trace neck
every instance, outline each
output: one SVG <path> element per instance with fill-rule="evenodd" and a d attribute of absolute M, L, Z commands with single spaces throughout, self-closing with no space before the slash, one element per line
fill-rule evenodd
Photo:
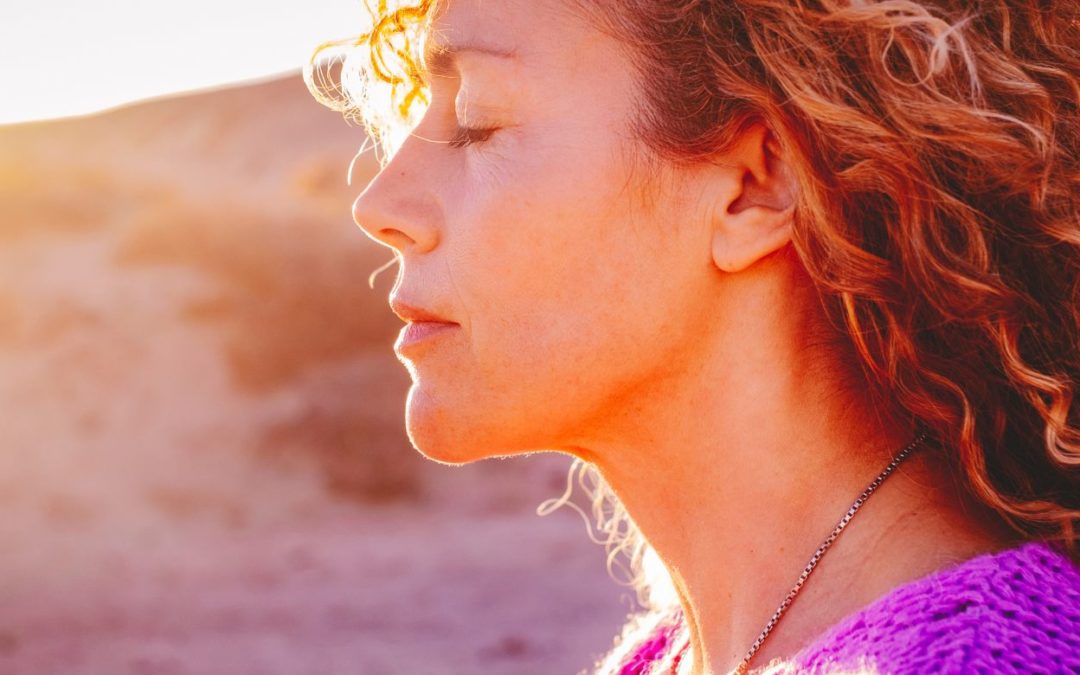
<path fill-rule="evenodd" d="M 588 454 L 666 566 L 678 592 L 691 634 L 695 673 L 725 672 L 738 665 L 815 551 L 859 495 L 901 449 L 917 437 L 915 425 L 889 421 L 858 403 L 865 398 L 836 396 L 840 384 L 826 375 L 838 369 L 804 361 L 810 356 L 795 337 L 800 327 L 774 315 L 769 326 L 737 326 L 743 336 L 788 334 L 790 340 L 746 340 L 730 359 L 716 353 L 651 382 L 648 394 L 636 396 L 624 414 L 608 414 L 602 434 L 612 448 L 593 443 Z M 753 666 L 795 652 L 833 623 L 901 582 L 922 576 L 953 556 L 956 560 L 992 546 L 993 536 L 980 534 L 971 512 L 949 495 L 957 494 L 927 447 L 919 447 L 877 489 L 830 548 L 755 657 Z M 736 327 L 718 327 L 719 335 Z"/>

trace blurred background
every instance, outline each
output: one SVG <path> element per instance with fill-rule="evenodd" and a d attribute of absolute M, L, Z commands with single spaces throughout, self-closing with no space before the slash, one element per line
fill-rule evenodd
<path fill-rule="evenodd" d="M 397 267 L 368 280 L 391 256 L 354 227 L 349 205 L 378 168 L 370 152 L 357 160 L 352 187 L 346 185 L 347 166 L 365 140 L 363 131 L 315 102 L 301 81 L 300 68 L 320 41 L 356 35 L 365 17 L 359 0 L 321 0 L 313 5 L 244 1 L 5 2 L 0 25 L 0 504 L 0 673 L 361 673 L 365 674 L 578 673 L 607 649 L 631 606 L 631 592 L 613 580 L 580 515 L 567 506 L 541 518 L 535 508 L 564 491 L 570 458 L 550 453 L 451 468 L 426 461 L 410 447 L 402 426 L 408 375 L 391 350 L 400 323 L 385 304 Z"/>

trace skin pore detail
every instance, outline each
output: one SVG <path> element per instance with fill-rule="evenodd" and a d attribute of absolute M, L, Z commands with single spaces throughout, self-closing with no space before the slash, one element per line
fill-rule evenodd
<path fill-rule="evenodd" d="M 367 235 L 401 255 L 394 295 L 458 324 L 402 357 L 413 381 L 406 404 L 406 429 L 416 449 L 434 461 L 456 464 L 539 451 L 556 451 L 584 459 L 597 466 L 671 573 L 691 627 L 695 675 L 725 672 L 740 660 L 819 543 L 863 488 L 916 433 L 901 416 L 872 409 L 852 387 L 848 353 L 810 347 L 825 320 L 814 288 L 790 240 L 798 188 L 779 142 L 764 124 L 748 125 L 730 151 L 708 162 L 647 172 L 627 143 L 640 99 L 635 71 L 620 44 L 554 0 L 451 0 L 433 20 L 432 35 L 444 44 L 484 44 L 486 49 L 436 49 L 426 62 L 433 68 L 431 104 L 409 138 L 354 203 L 354 218 Z M 987 514 L 955 497 L 932 453 L 915 453 L 880 489 L 836 542 L 755 660 L 789 656 L 840 617 L 948 560 L 1003 546 L 1006 537 Z"/>

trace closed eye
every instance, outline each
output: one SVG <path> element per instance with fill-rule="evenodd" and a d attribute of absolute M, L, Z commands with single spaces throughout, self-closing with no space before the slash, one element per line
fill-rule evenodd
<path fill-rule="evenodd" d="M 454 136 L 447 143 L 452 147 L 459 148 L 476 143 L 480 143 L 486 141 L 499 127 L 464 127 L 458 126 Z"/>

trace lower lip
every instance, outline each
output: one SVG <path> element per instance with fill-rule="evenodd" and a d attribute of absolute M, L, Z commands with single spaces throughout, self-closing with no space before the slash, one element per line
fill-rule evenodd
<path fill-rule="evenodd" d="M 420 344 L 427 343 L 457 327 L 455 323 L 429 321 L 414 321 L 406 324 L 401 330 L 394 346 L 395 351 L 400 352 Z"/>

